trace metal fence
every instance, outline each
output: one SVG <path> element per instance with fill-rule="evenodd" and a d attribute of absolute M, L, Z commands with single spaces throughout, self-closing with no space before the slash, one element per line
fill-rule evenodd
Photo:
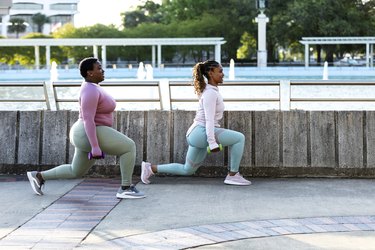
<path fill-rule="evenodd" d="M 274 81 L 227 81 L 219 87 L 227 110 L 338 110 L 375 110 L 375 81 L 361 81 L 305 80 L 276 80 Z M 117 103 L 116 110 L 195 110 L 198 104 L 198 100 L 191 82 L 184 80 L 176 80 L 162 79 L 160 80 L 143 81 L 133 80 L 109 81 L 101 83 L 102 87 L 114 97 Z M 0 82 L 0 110 L 79 110 L 78 102 L 80 81 L 59 81 L 57 82 Z"/>

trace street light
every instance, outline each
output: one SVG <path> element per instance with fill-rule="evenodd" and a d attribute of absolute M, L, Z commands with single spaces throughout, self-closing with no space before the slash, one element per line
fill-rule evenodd
<path fill-rule="evenodd" d="M 266 24 L 269 20 L 265 14 L 264 13 L 265 10 L 268 6 L 268 1 L 266 0 L 256 0 L 256 7 L 260 12 L 255 20 L 258 24 L 258 43 L 257 62 L 257 66 L 260 67 L 267 67 L 267 59 L 266 40 Z"/>
<path fill-rule="evenodd" d="M 268 9 L 268 0 L 256 0 L 256 8 L 260 10 L 261 12 L 262 14 L 267 7 Z"/>

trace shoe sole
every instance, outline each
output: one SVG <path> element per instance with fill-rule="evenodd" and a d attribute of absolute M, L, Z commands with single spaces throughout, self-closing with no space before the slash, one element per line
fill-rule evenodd
<path fill-rule="evenodd" d="M 119 199 L 139 199 L 147 197 L 145 196 L 139 196 L 125 195 L 124 196 L 116 194 L 116 197 Z"/>
<path fill-rule="evenodd" d="M 141 181 L 145 184 L 147 185 L 150 184 L 150 181 L 145 179 L 145 167 L 146 167 L 144 163 L 142 163 L 141 168 Z"/>
<path fill-rule="evenodd" d="M 43 193 L 39 193 L 36 189 L 35 187 L 36 183 L 35 185 L 35 180 L 33 179 L 36 179 L 32 176 L 31 172 L 27 172 L 27 176 L 31 185 L 32 188 L 34 192 L 38 195 L 43 195 Z"/>
<path fill-rule="evenodd" d="M 251 185 L 251 181 L 250 183 L 241 183 L 229 181 L 224 181 L 225 184 L 230 185 L 244 186 L 248 186 Z"/>

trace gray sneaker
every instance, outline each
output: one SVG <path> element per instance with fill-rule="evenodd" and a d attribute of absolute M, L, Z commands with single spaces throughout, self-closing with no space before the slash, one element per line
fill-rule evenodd
<path fill-rule="evenodd" d="M 142 192 L 137 190 L 135 186 L 133 185 L 130 186 L 130 187 L 124 190 L 120 187 L 117 192 L 116 197 L 120 199 L 131 199 L 144 198 L 145 196 L 146 195 Z"/>
<path fill-rule="evenodd" d="M 34 192 L 38 195 L 43 195 L 42 189 L 41 191 L 43 184 L 44 186 L 44 181 L 41 182 L 36 176 L 38 172 L 37 171 L 33 171 L 31 172 L 27 172 L 27 176 L 31 185 L 32 188 Z"/>

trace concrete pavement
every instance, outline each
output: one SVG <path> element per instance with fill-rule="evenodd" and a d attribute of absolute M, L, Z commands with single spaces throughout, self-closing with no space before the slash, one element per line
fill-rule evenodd
<path fill-rule="evenodd" d="M 57 180 L 46 182 L 45 196 L 34 195 L 25 177 L 16 177 L 2 176 L 0 180 L 2 210 L 0 218 L 0 249 L 186 249 L 194 248 L 201 249 L 375 249 L 375 181 L 371 179 L 310 179 L 298 178 L 269 179 L 257 178 L 252 179 L 253 185 L 247 187 L 225 186 L 222 178 L 178 177 L 154 177 L 150 185 L 138 184 L 137 188 L 145 192 L 148 198 L 135 200 L 119 200 L 114 197 L 120 180 L 104 179 Z"/>

